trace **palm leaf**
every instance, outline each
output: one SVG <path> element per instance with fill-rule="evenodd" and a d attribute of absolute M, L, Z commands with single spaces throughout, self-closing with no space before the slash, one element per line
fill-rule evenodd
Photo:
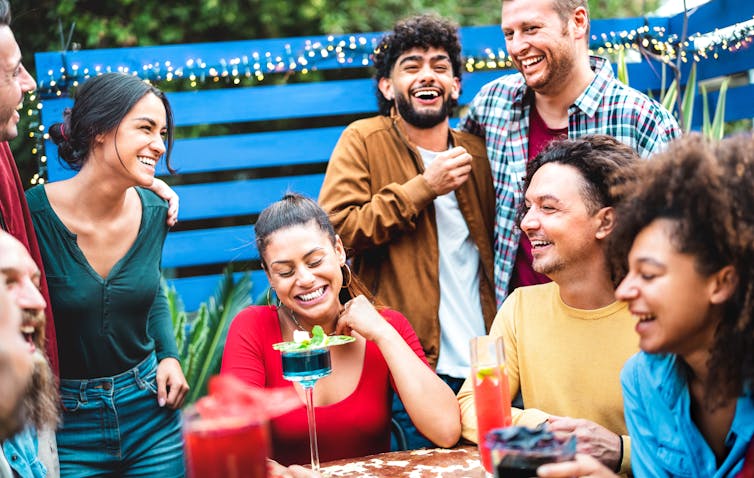
<path fill-rule="evenodd" d="M 210 377 L 219 372 L 223 348 L 229 326 L 233 318 L 244 308 L 250 304 L 251 281 L 250 274 L 244 274 L 235 282 L 231 268 L 226 269 L 215 293 L 209 300 L 206 306 L 199 310 L 205 312 L 194 328 L 194 333 L 202 336 L 201 344 L 197 344 L 196 356 L 192 358 L 193 373 L 190 392 L 185 403 L 191 403 L 206 393 L 207 382 Z"/>
<path fill-rule="evenodd" d="M 617 79 L 626 85 L 629 85 L 629 77 L 626 57 L 624 48 L 618 51 L 617 66 Z"/>
<path fill-rule="evenodd" d="M 708 97 L 705 85 L 703 84 L 699 86 L 702 93 L 703 109 L 703 119 L 702 132 L 705 137 L 710 137 L 711 127 L 708 104 Z"/>
<path fill-rule="evenodd" d="M 715 112 L 710 133 L 710 138 L 717 140 L 721 140 L 724 135 L 724 126 L 725 108 L 728 84 L 729 82 L 729 78 L 725 78 L 722 83 L 720 88 Z"/>
<path fill-rule="evenodd" d="M 682 126 L 683 130 L 687 133 L 691 130 L 691 126 L 693 118 L 694 100 L 696 96 L 697 79 L 697 65 L 695 62 L 691 68 L 685 90 L 683 95 L 681 111 Z"/>

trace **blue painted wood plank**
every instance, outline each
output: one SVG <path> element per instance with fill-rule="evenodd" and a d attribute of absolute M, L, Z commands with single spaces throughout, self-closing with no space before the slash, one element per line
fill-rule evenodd
<path fill-rule="evenodd" d="M 220 76 L 224 71 L 231 75 L 253 73 L 258 69 L 265 73 L 279 69 L 287 72 L 292 62 L 297 63 L 302 56 L 307 59 L 308 67 L 322 70 L 348 67 L 361 67 L 378 40 L 384 35 L 383 31 L 332 36 L 294 37 L 288 38 L 121 48 L 69 51 L 64 55 L 59 52 L 40 52 L 35 55 L 35 60 L 40 88 L 46 88 L 52 78 L 56 78 L 64 65 L 82 81 L 87 68 L 90 75 L 100 71 L 117 71 L 121 70 L 147 72 L 164 79 L 169 71 L 180 69 L 186 78 L 193 73 L 199 78 L 210 67 L 217 67 Z M 487 48 L 495 49 L 505 47 L 499 24 L 494 25 L 462 27 L 460 33 L 466 55 L 478 56 Z M 643 25 L 645 20 L 640 18 L 592 20 L 592 31 L 596 36 L 605 33 L 627 30 Z M 329 49 L 326 57 L 322 57 L 322 48 L 312 48 L 318 43 L 323 46 L 342 46 L 349 62 L 339 62 L 335 51 Z M 651 18 L 650 25 L 667 23 L 663 18 Z M 253 58 L 255 53 L 259 55 L 258 59 Z"/>
<path fill-rule="evenodd" d="M 216 264 L 221 264 L 229 262 L 255 260 L 259 258 L 254 241 L 255 237 L 252 225 L 173 232 L 168 234 L 163 250 L 162 267 L 168 268 Z"/>
<path fill-rule="evenodd" d="M 174 190 L 178 193 L 181 199 L 181 205 L 180 220 L 190 220 L 256 214 L 273 202 L 279 199 L 287 192 L 298 192 L 316 199 L 324 177 L 323 174 L 268 178 L 239 181 L 175 186 Z"/>
<path fill-rule="evenodd" d="M 184 305 L 186 311 L 191 312 L 197 310 L 202 302 L 206 302 L 214 293 L 219 283 L 223 276 L 219 274 L 202 276 L 168 279 L 168 284 L 175 287 Z M 252 288 L 250 294 L 252 304 L 262 294 L 265 292 L 268 285 L 266 274 L 261 270 L 255 270 L 251 272 Z M 238 272 L 233 274 L 236 280 L 240 278 L 244 273 Z"/>
<path fill-rule="evenodd" d="M 753 19 L 754 13 L 754 3 L 750 0 L 713 0 L 696 8 L 691 10 L 688 20 L 688 33 L 691 34 L 699 32 L 704 33 L 710 32 L 742 22 Z M 684 14 L 680 13 L 669 19 L 667 32 L 681 36 L 683 30 Z"/>

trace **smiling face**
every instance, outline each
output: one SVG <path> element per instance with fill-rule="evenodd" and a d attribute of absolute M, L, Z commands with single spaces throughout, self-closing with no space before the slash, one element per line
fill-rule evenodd
<path fill-rule="evenodd" d="M 584 179 L 579 171 L 573 166 L 553 162 L 542 165 L 533 176 L 525 195 L 526 213 L 521 221 L 520 227 L 532 243 L 533 267 L 535 271 L 547 275 L 554 280 L 562 272 L 583 270 L 585 264 L 596 259 L 604 260 L 603 246 L 600 240 L 605 238 L 609 232 L 605 225 L 605 215 L 612 214 L 612 208 L 604 208 L 592 213 L 584 197 Z"/>
<path fill-rule="evenodd" d="M 21 62 L 21 53 L 11 30 L 8 26 L 0 26 L 0 140 L 5 141 L 15 138 L 18 134 L 17 125 L 20 118 L 17 110 L 23 101 L 23 94 L 32 91 L 37 87 L 35 81 L 26 70 Z"/>
<path fill-rule="evenodd" d="M 556 95 L 568 87 L 577 60 L 577 54 L 583 47 L 583 37 L 588 27 L 588 19 L 586 11 L 583 7 L 577 8 L 570 21 L 564 22 L 555 9 L 553 4 L 554 0 L 504 0 L 502 4 L 502 21 L 501 26 L 505 39 L 507 51 L 515 68 L 522 73 L 527 85 L 539 94 Z"/>
<path fill-rule="evenodd" d="M 394 99 L 399 113 L 406 122 L 418 128 L 430 128 L 447 120 L 454 100 L 459 99 L 460 81 L 454 74 L 450 58 L 445 50 L 432 47 L 426 50 L 416 47 L 401 54 L 394 65 L 390 77 L 380 79 L 379 88 L 386 99 Z"/>
<path fill-rule="evenodd" d="M 304 225 L 297 225 L 281 229 L 271 234 L 264 252 L 264 260 L 269 281 L 283 305 L 292 311 L 297 319 L 310 325 L 327 324 L 337 316 L 340 310 L 339 295 L 343 281 L 341 268 L 345 263 L 345 253 L 341 240 L 337 237 L 334 245 L 328 235 L 319 228 L 313 220 Z"/>
<path fill-rule="evenodd" d="M 165 143 L 165 137 L 167 133 L 166 112 L 164 104 L 157 96 L 149 92 L 139 100 L 123 118 L 119 125 L 114 130 L 98 136 L 94 139 L 104 152 L 105 162 L 116 174 L 123 174 L 124 168 L 131 181 L 137 185 L 149 187 L 154 180 L 155 166 L 166 150 Z"/>
<path fill-rule="evenodd" d="M 699 272 L 694 256 L 678 252 L 671 240 L 676 221 L 668 219 L 656 219 L 642 230 L 635 238 L 628 257 L 629 272 L 616 290 L 616 298 L 628 302 L 630 311 L 638 320 L 635 330 L 640 337 L 639 348 L 650 353 L 673 353 L 686 357 L 696 352 L 706 353 L 712 347 L 715 331 L 720 320 L 719 311 L 712 306 L 725 302 L 733 292 L 733 287 L 726 286 L 719 273 L 704 275 Z"/>

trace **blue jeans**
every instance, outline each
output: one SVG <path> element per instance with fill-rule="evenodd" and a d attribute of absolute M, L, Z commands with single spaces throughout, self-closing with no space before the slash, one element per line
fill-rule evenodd
<path fill-rule="evenodd" d="M 436 445 L 421 434 L 416 428 L 409 416 L 403 404 L 400 400 L 397 394 L 393 394 L 392 416 L 398 423 L 402 429 L 406 437 L 408 451 L 409 450 L 428 447 L 436 447 Z M 439 374 L 437 375 L 457 394 L 466 379 L 461 378 L 451 377 L 447 375 Z M 398 446 L 394 439 L 391 438 L 391 450 L 397 450 Z"/>
<path fill-rule="evenodd" d="M 157 360 L 154 353 L 132 369 L 112 377 L 78 380 L 60 379 L 61 400 L 63 407 L 63 423 L 57 433 L 61 477 L 161 477 L 180 478 L 185 475 L 185 470 L 180 411 L 162 408 L 157 405 L 156 374 Z"/>

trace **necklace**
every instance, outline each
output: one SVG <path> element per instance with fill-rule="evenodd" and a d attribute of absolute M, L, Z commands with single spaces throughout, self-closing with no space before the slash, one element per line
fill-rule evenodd
<path fill-rule="evenodd" d="M 284 307 L 284 309 L 290 317 L 291 317 L 292 321 L 298 330 L 307 332 L 307 333 L 311 334 L 311 331 L 308 330 L 304 328 L 296 317 L 294 311 L 286 307 Z M 332 333 L 326 335 L 332 336 L 336 335 L 334 330 Z"/>

